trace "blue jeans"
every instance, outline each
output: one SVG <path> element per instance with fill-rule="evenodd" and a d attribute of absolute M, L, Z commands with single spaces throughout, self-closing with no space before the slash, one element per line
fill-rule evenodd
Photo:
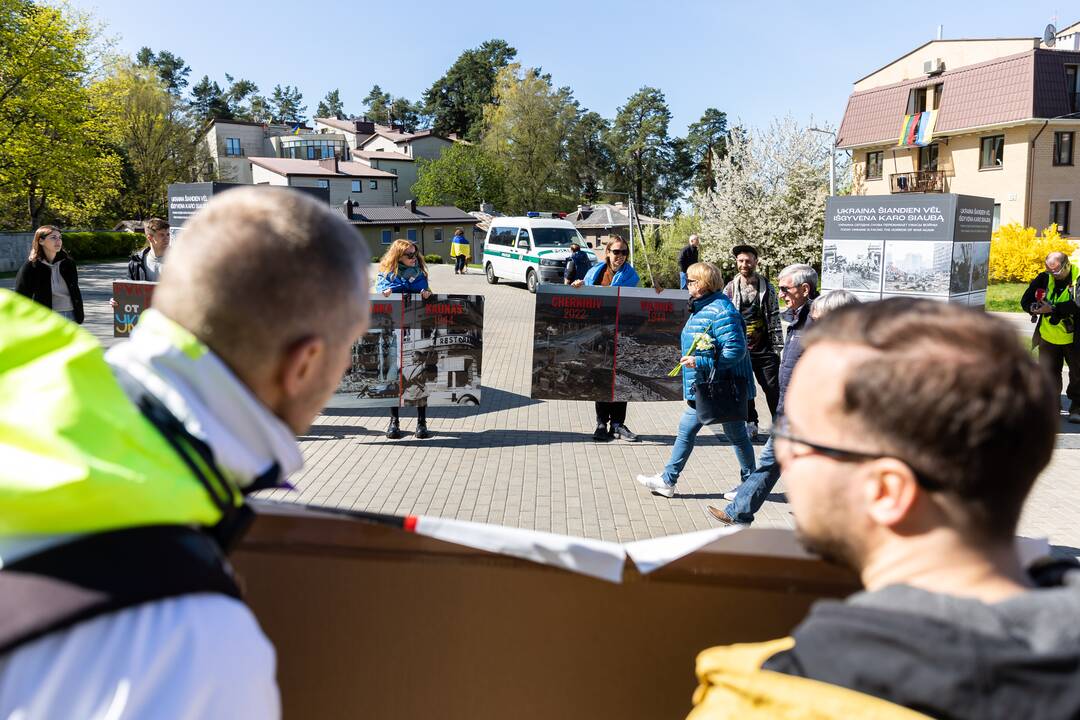
<path fill-rule="evenodd" d="M 757 470 L 750 474 L 738 489 L 736 496 L 726 507 L 724 511 L 727 515 L 738 523 L 753 523 L 754 515 L 761 507 L 779 479 L 781 469 L 775 458 L 773 450 L 773 440 L 771 435 L 762 451 Z"/>
<path fill-rule="evenodd" d="M 684 272 L 679 272 L 680 282 L 680 289 L 686 289 L 688 284 L 688 275 Z"/>
<path fill-rule="evenodd" d="M 672 450 L 671 457 L 662 474 L 664 481 L 671 486 L 675 484 L 693 449 L 696 437 L 703 425 L 699 422 L 696 410 L 688 406 L 680 420 L 678 431 Z M 722 423 L 723 432 L 733 444 L 742 479 L 746 480 L 755 470 L 755 461 L 753 447 L 747 433 L 745 422 L 740 420 L 731 422 Z"/>

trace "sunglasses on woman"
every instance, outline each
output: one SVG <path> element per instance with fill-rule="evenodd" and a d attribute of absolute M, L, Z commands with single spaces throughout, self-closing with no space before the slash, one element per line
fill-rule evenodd
<path fill-rule="evenodd" d="M 628 255 L 628 250 L 624 249 L 613 249 L 609 251 L 612 255 Z"/>
<path fill-rule="evenodd" d="M 417 252 L 413 251 L 411 252 L 407 252 L 403 253 L 403 256 L 407 258 L 414 258 L 417 256 Z"/>

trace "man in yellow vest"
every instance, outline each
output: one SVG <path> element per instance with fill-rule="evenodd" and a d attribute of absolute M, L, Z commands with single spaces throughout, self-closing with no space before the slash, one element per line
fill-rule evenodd
<path fill-rule="evenodd" d="M 43 307 L 0 289 L 0 598 L 0 718 L 274 718 L 280 716 L 274 650 L 244 602 L 225 555 L 251 519 L 244 494 L 280 485 L 303 464 L 295 436 L 305 431 L 335 389 L 351 358 L 351 346 L 368 324 L 368 253 L 343 218 L 311 198 L 287 189 L 243 188 L 216 197 L 186 225 L 148 309 L 129 340 L 104 354 L 91 335 Z"/>
<path fill-rule="evenodd" d="M 1050 373 L 1060 396 L 1063 364 L 1068 367 L 1069 377 L 1066 395 L 1070 403 L 1068 422 L 1080 424 L 1080 354 L 1077 350 L 1075 326 L 1077 317 L 1076 288 L 1080 267 L 1070 262 L 1068 256 L 1061 252 L 1053 252 L 1048 255 L 1045 261 L 1046 270 L 1033 279 L 1021 299 L 1021 305 L 1024 311 L 1031 313 L 1033 322 L 1037 322 L 1036 338 L 1032 340 L 1038 347 L 1040 365 Z"/>

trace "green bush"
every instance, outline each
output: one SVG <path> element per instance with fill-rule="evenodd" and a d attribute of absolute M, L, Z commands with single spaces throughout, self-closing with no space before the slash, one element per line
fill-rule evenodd
<path fill-rule="evenodd" d="M 134 251 L 144 246 L 146 242 L 145 235 L 140 233 L 94 231 L 96 232 L 64 232 L 61 237 L 65 251 L 75 259 L 80 261 L 121 258 L 126 258 Z"/>
<path fill-rule="evenodd" d="M 444 260 L 442 256 L 437 254 L 429 254 L 424 256 L 425 262 L 429 264 L 443 264 Z"/>

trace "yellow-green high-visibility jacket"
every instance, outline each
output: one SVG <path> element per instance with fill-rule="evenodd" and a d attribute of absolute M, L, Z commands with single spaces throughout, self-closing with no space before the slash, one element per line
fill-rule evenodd
<path fill-rule="evenodd" d="M 190 525 L 208 527 L 218 524 L 223 514 L 203 484 L 178 453 L 126 395 L 107 364 L 98 342 L 87 332 L 44 307 L 11 292 L 0 289 L 0 536 L 97 532 L 150 525 Z M 232 487 L 221 490 L 239 506 L 243 498 Z M 210 474 L 216 482 L 223 482 L 215 471 Z"/>
<path fill-rule="evenodd" d="M 1064 321 L 1052 325 L 1046 315 L 1041 315 L 1038 329 L 1041 336 L 1047 343 L 1055 345 L 1068 345 L 1072 343 L 1074 338 L 1074 333 L 1066 330 Z M 1052 273 L 1048 273 L 1048 283 L 1046 301 L 1052 304 L 1058 304 L 1067 299 L 1070 288 L 1076 287 L 1077 281 L 1080 274 L 1080 265 L 1074 263 L 1071 268 L 1071 280 L 1066 286 L 1056 286 L 1056 282 Z"/>

